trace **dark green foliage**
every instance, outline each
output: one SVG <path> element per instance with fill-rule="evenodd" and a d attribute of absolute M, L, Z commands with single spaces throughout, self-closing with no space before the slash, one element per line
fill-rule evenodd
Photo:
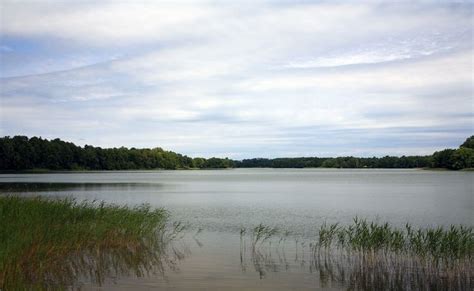
<path fill-rule="evenodd" d="M 474 135 L 466 139 L 464 143 L 459 147 L 463 148 L 467 148 L 474 149 Z"/>
<path fill-rule="evenodd" d="M 433 153 L 432 167 L 437 168 L 445 168 L 455 170 L 470 168 L 474 168 L 474 136 L 470 136 L 472 137 L 467 138 L 465 142 L 457 149 L 447 149 L 437 152 Z"/>
<path fill-rule="evenodd" d="M 232 161 L 228 159 L 221 159 L 215 158 L 207 159 L 199 158 L 193 159 L 189 157 L 159 148 L 148 149 L 124 148 L 105 148 L 95 147 L 87 145 L 83 147 L 77 146 L 72 143 L 63 141 L 59 139 L 50 140 L 34 137 L 30 138 L 23 136 L 16 136 L 11 138 L 7 137 L 0 138 L 0 170 L 16 170 L 39 169 L 62 170 L 118 170 L 141 169 L 177 169 L 200 168 L 225 168 L 232 167 Z"/>
<path fill-rule="evenodd" d="M 310 157 L 292 158 L 262 159 L 264 158 L 254 159 L 246 159 L 242 161 L 234 162 L 236 167 L 249 168 L 261 168 L 265 167 L 272 168 L 307 168 L 311 167 L 336 168 L 419 168 L 431 166 L 431 156 L 404 156 L 400 157 L 386 156 L 379 159 L 375 157 L 369 158 L 347 157 L 327 158 Z"/>
<path fill-rule="evenodd" d="M 350 156 L 346 157 L 326 158 L 311 157 L 285 158 L 267 159 L 263 158 L 245 159 L 241 161 L 234 161 L 234 166 L 244 168 L 303 168 L 312 167 L 335 168 L 426 168 L 430 167 L 457 170 L 469 168 L 474 168 L 474 136 L 471 136 L 463 143 L 459 149 L 446 149 L 435 153 L 431 156 L 400 156 L 402 157 L 391 156 L 364 158 L 354 157 Z"/>
<path fill-rule="evenodd" d="M 451 149 L 447 149 L 433 153 L 433 167 L 438 168 L 449 168 L 452 163 L 452 157 L 455 150 Z"/>
<path fill-rule="evenodd" d="M 208 160 L 204 159 L 204 162 L 202 163 L 200 168 L 208 168 L 212 169 L 223 168 L 229 168 L 233 167 L 233 161 L 227 158 L 223 159 L 219 158 L 209 158 Z"/>
<path fill-rule="evenodd" d="M 87 145 L 83 147 L 77 146 L 72 143 L 63 141 L 59 139 L 50 140 L 34 137 L 16 136 L 12 138 L 8 137 L 0 138 L 0 170 L 17 170 L 38 169 L 61 170 L 118 170 L 141 169 L 185 169 L 196 168 L 203 169 L 234 168 L 315 168 L 319 167 L 328 168 L 425 168 L 430 167 L 456 170 L 468 168 L 474 168 L 474 136 L 469 137 L 458 149 L 447 149 L 436 152 L 431 156 L 391 156 L 363 158 L 350 156 L 333 158 L 313 157 L 281 158 L 269 159 L 263 158 L 245 159 L 240 161 L 218 158 L 192 158 L 159 148 L 148 149 L 109 148 L 104 149 Z"/>
<path fill-rule="evenodd" d="M 327 159 L 324 158 L 312 157 L 303 157 L 299 158 L 283 158 L 267 159 L 263 158 L 245 159 L 241 161 L 235 161 L 234 163 L 236 167 L 249 168 L 261 168 L 265 167 L 270 168 L 300 168 L 317 167 L 321 167 L 323 162 Z"/>
<path fill-rule="evenodd" d="M 451 162 L 452 162 L 449 168 L 456 170 L 468 168 L 474 168 L 474 149 L 466 147 L 460 147 L 462 148 L 456 150 L 452 155 L 451 158 Z"/>

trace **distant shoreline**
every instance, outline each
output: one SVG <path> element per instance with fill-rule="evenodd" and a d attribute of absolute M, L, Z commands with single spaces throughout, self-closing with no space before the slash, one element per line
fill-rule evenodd
<path fill-rule="evenodd" d="M 194 168 L 170 169 L 156 168 L 158 169 L 136 169 L 114 170 L 58 170 L 42 169 L 16 170 L 0 170 L 0 174 L 38 174 L 61 173 L 79 173 L 112 172 L 144 172 L 167 171 L 199 171 L 220 170 L 218 171 L 227 170 L 250 169 L 279 169 L 283 170 L 287 169 L 301 170 L 308 169 L 331 170 L 410 170 L 442 172 L 454 172 L 458 171 L 467 172 L 474 172 L 474 168 L 469 168 L 457 170 L 454 170 L 446 168 L 428 168 L 424 167 L 410 168 L 336 168 L 314 167 L 306 167 L 302 168 L 290 167 L 240 167 L 236 168 L 208 168 L 204 169 Z"/>
<path fill-rule="evenodd" d="M 177 170 L 245 168 L 334 168 L 357 169 L 400 169 L 417 168 L 432 169 L 445 168 L 451 170 L 474 169 L 474 136 L 469 137 L 458 149 L 446 149 L 435 152 L 431 155 L 367 157 L 341 156 L 337 157 L 318 157 L 264 158 L 256 158 L 237 160 L 227 158 L 215 158 L 191 157 L 157 147 L 153 148 L 104 148 L 87 145 L 83 147 L 59 139 L 49 140 L 39 137 L 13 136 L 0 137 L 0 171 L 25 171 L 37 173 L 53 171 L 135 170 Z"/>

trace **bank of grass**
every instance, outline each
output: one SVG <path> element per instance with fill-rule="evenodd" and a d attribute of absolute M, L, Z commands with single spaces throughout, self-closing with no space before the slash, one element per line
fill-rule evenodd
<path fill-rule="evenodd" d="M 146 205 L 134 207 L 119 206 L 93 202 L 77 202 L 73 200 L 57 200 L 42 198 L 23 198 L 12 196 L 0 196 L 0 290 L 19 289 L 36 289 L 63 288 L 72 284 L 81 277 L 91 277 L 100 282 L 106 273 L 126 271 L 131 269 L 138 275 L 150 269 L 159 262 L 164 242 L 163 235 L 168 215 L 163 209 L 152 209 Z"/>

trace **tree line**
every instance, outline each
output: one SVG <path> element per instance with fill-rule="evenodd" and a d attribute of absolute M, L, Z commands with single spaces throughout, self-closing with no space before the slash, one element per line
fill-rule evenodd
<path fill-rule="evenodd" d="M 469 168 L 474 168 L 474 136 L 470 136 L 458 149 L 447 149 L 435 152 L 433 155 L 419 156 L 403 156 L 399 157 L 395 156 L 374 157 L 364 158 L 350 156 L 346 157 L 327 158 L 315 157 L 287 158 L 283 158 L 267 159 L 263 158 L 245 159 L 241 161 L 234 161 L 234 167 L 251 168 L 306 168 L 311 167 L 334 168 L 444 168 L 453 170 L 457 170 Z"/>
<path fill-rule="evenodd" d="M 465 142 L 457 149 L 447 149 L 440 151 L 435 152 L 432 157 L 432 161 L 433 167 L 440 168 L 445 168 L 455 170 L 463 169 L 468 168 L 474 168 L 474 136 L 470 136 L 472 137 L 467 138 Z"/>
<path fill-rule="evenodd" d="M 77 146 L 70 142 L 66 142 L 59 139 L 49 140 L 36 137 L 29 138 L 25 136 L 7 137 L 0 138 L 0 170 L 9 170 L 43 169 L 58 170 L 119 170 L 142 169 L 178 169 L 201 168 L 227 168 L 232 166 L 232 161 L 228 159 L 212 158 L 208 159 L 198 158 L 193 158 L 173 152 L 164 150 L 160 148 L 146 149 L 127 148 L 123 147 L 119 148 L 104 148 L 87 145 L 83 147 Z"/>
<path fill-rule="evenodd" d="M 334 168 L 415 168 L 430 167 L 432 163 L 430 156 L 404 156 L 400 157 L 392 156 L 387 156 L 379 158 L 376 157 L 364 158 L 348 156 L 349 157 L 325 158 L 312 157 L 294 158 L 259 159 L 247 159 L 235 162 L 235 166 L 244 168 L 253 167 L 286 168 L 306 168 L 311 167 Z"/>
<path fill-rule="evenodd" d="M 474 136 L 469 137 L 458 149 L 446 149 L 427 156 L 393 156 L 362 158 L 349 156 L 332 158 L 314 157 L 286 158 L 265 159 L 265 158 L 246 159 L 239 161 L 226 158 L 193 158 L 160 148 L 147 149 L 125 148 L 104 148 L 87 145 L 83 147 L 57 139 L 49 140 L 36 137 L 17 136 L 11 137 L 7 136 L 0 139 L 0 170 L 19 170 L 38 169 L 61 170 L 120 170 L 143 169 L 179 169 L 244 168 L 314 168 L 318 167 L 329 168 L 420 168 L 424 167 L 439 168 L 444 168 L 456 170 L 467 168 L 474 168 Z"/>

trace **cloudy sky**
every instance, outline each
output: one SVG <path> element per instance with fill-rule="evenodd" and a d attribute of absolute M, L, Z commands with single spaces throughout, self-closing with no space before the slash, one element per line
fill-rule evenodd
<path fill-rule="evenodd" d="M 468 136 L 474 134 L 473 59 L 473 3 L 423 2 L 412 4 L 335 2 L 287 1 L 265 2 L 246 1 L 192 2 L 85 1 L 71 2 L 42 1 L 14 2 L 2 0 L 0 4 L 0 59 L 1 135 L 23 135 L 65 139 L 81 145 L 144 147 L 161 147 L 193 156 L 226 156 L 237 159 L 251 157 L 374 155 L 431 154 L 434 150 L 457 146 Z"/>

